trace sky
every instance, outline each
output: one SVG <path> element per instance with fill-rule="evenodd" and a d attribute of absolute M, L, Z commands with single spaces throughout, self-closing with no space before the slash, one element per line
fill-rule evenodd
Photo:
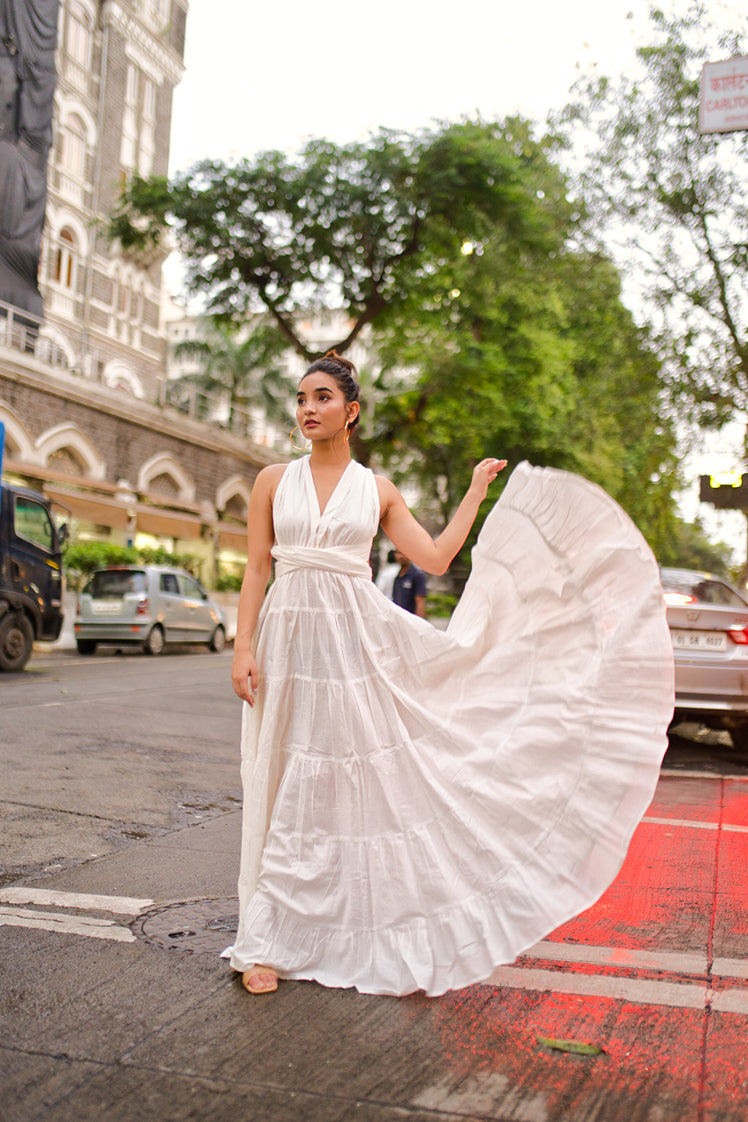
<path fill-rule="evenodd" d="M 274 148 L 293 155 L 309 137 L 324 137 L 338 143 L 364 140 L 379 127 L 415 131 L 441 121 L 476 115 L 491 119 L 518 113 L 539 121 L 566 103 L 573 83 L 592 70 L 613 78 L 634 68 L 636 47 L 650 41 L 649 0 L 431 0 L 380 0 L 364 7 L 341 0 L 283 0 L 259 5 L 253 0 L 189 0 L 184 77 L 174 92 L 170 171 L 184 170 L 202 158 L 232 160 Z M 714 514 L 699 502 L 695 485 L 684 498 L 687 517 L 702 514 L 714 536 L 729 541 L 745 556 L 745 521 L 738 512 Z M 709 442 L 695 462 L 693 472 L 729 470 L 740 462 L 741 426 Z M 732 13 L 745 13 L 745 0 L 707 0 L 713 21 L 729 27 Z M 661 0 L 664 10 L 683 10 L 687 0 Z M 178 288 L 178 271 L 173 272 L 170 288 Z"/>
<path fill-rule="evenodd" d="M 562 106 L 576 77 L 596 62 L 602 72 L 618 73 L 633 62 L 635 45 L 647 31 L 647 0 L 467 0 L 382 0 L 364 7 L 339 0 L 288 0 L 262 5 L 246 0 L 190 0 L 185 57 L 186 75 L 175 91 L 171 154 L 171 171 L 182 170 L 203 157 L 233 158 L 275 148 L 293 153 L 309 137 L 324 137 L 339 142 L 362 140 L 380 126 L 410 131 L 427 126 L 434 120 L 453 119 L 479 111 L 485 117 L 502 117 L 517 111 L 542 120 L 550 108 Z"/>

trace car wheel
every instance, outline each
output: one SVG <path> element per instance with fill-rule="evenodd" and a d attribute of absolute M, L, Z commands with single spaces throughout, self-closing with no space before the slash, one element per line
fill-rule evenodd
<path fill-rule="evenodd" d="M 33 649 L 33 632 L 31 624 L 23 613 L 11 611 L 6 613 L 0 620 L 0 670 L 12 672 L 22 670 L 30 657 Z"/>
<path fill-rule="evenodd" d="M 734 748 L 739 751 L 743 752 L 748 751 L 748 722 L 729 729 Z"/>
<path fill-rule="evenodd" d="M 90 655 L 95 653 L 97 645 L 96 641 L 90 640 L 79 639 L 75 641 L 78 653 L 82 655 Z"/>
<path fill-rule="evenodd" d="M 218 624 L 209 642 L 209 649 L 217 653 L 221 653 L 225 646 L 226 638 L 224 628 Z"/>
<path fill-rule="evenodd" d="M 143 649 L 146 654 L 154 656 L 159 655 L 163 652 L 165 644 L 163 630 L 157 625 L 152 628 L 147 637 Z"/>

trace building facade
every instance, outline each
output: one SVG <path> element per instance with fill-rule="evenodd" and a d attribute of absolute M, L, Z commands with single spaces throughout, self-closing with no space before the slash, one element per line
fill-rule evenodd
<path fill-rule="evenodd" d="M 246 553 L 244 521 L 252 482 L 260 467 L 282 456 L 266 442 L 256 443 L 251 425 L 238 423 L 232 431 L 197 419 L 166 403 L 168 337 L 162 318 L 162 253 L 135 259 L 124 254 L 107 239 L 105 224 L 129 175 L 167 174 L 173 91 L 182 74 L 188 0 L 60 0 L 53 144 L 49 157 L 47 207 L 38 275 L 45 311 L 41 322 L 9 305 L 0 306 L 0 420 L 5 424 L 4 474 L 42 489 L 70 511 L 74 537 L 159 546 L 204 557 L 203 579 L 210 581 L 220 567 L 237 572 Z"/>

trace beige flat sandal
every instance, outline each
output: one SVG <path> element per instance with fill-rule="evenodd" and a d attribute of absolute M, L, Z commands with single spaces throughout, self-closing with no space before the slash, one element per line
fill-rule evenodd
<path fill-rule="evenodd" d="M 260 965 L 256 965 L 242 973 L 242 986 L 251 994 L 257 995 L 276 992 L 278 988 L 278 977 L 271 968 Z"/>

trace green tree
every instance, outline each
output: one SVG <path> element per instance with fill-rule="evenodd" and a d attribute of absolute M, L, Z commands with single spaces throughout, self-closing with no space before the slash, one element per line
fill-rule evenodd
<path fill-rule="evenodd" d="M 569 200 L 567 181 L 552 158 L 553 149 L 547 138 L 534 139 L 527 122 L 507 121 L 504 138 L 521 156 L 517 175 L 522 184 L 523 227 L 536 231 L 533 240 L 515 236 L 513 226 L 496 227 L 470 252 L 459 255 L 421 286 L 414 307 L 392 312 L 383 328 L 380 349 L 384 367 L 378 383 L 384 399 L 377 411 L 377 449 L 402 481 L 415 479 L 436 522 L 444 523 L 456 505 L 477 460 L 488 454 L 507 457 L 511 464 L 523 459 L 580 473 L 602 485 L 626 507 L 657 549 L 666 539 L 676 517 L 672 492 L 679 482 L 672 426 L 660 417 L 660 366 L 647 333 L 637 327 L 621 300 L 619 275 L 609 259 L 575 244 L 577 212 Z"/>
<path fill-rule="evenodd" d="M 158 242 L 171 222 L 195 293 L 202 294 L 213 312 L 238 318 L 260 309 L 300 354 L 310 357 L 299 324 L 314 308 L 342 306 L 349 314 L 347 334 L 336 343 L 343 352 L 368 324 L 382 361 L 375 414 L 359 457 L 385 456 L 402 478 L 416 478 L 439 523 L 450 515 L 477 459 L 492 452 L 581 471 L 621 498 L 653 540 L 665 534 L 673 512 L 670 494 L 676 474 L 672 433 L 658 418 L 659 366 L 646 333 L 638 330 L 620 301 L 618 274 L 607 258 L 579 241 L 579 212 L 557 163 L 554 139 L 535 136 L 528 122 L 511 118 L 503 122 L 468 121 L 411 135 L 380 131 L 366 143 L 339 147 L 326 141 L 311 141 L 295 161 L 271 152 L 232 167 L 206 162 L 170 182 L 134 180 L 113 221 L 113 231 L 130 250 Z"/>
<path fill-rule="evenodd" d="M 748 406 L 748 221 L 748 134 L 699 135 L 699 79 L 703 63 L 748 53 L 748 15 L 734 12 L 732 32 L 720 34 L 703 0 L 691 0 L 670 17 L 657 8 L 651 9 L 652 43 L 638 50 L 640 73 L 613 81 L 603 77 L 585 77 L 574 90 L 575 99 L 556 123 L 566 135 L 577 160 L 585 153 L 576 188 L 587 204 L 589 232 L 603 240 L 626 267 L 655 326 L 658 348 L 673 399 L 704 423 L 723 423 L 734 409 Z"/>
<path fill-rule="evenodd" d="M 202 368 L 195 373 L 185 374 L 176 381 L 176 385 L 192 385 L 229 402 L 228 426 L 232 428 L 237 408 L 245 410 L 252 405 L 260 406 L 270 419 L 285 420 L 288 416 L 288 400 L 293 388 L 279 360 L 283 344 L 276 331 L 263 323 L 248 331 L 220 318 L 213 317 L 202 320 L 202 330 L 198 338 L 182 340 L 174 346 L 174 357 L 196 359 Z"/>
<path fill-rule="evenodd" d="M 532 244 L 553 218 L 549 206 L 527 209 L 522 172 L 522 153 L 498 124 L 466 121 L 411 134 L 380 130 L 366 142 L 338 146 L 326 140 L 311 140 L 294 161 L 275 151 L 233 164 L 207 160 L 169 180 L 133 178 L 111 220 L 110 232 L 128 253 L 140 254 L 164 243 L 169 228 L 185 261 L 190 293 L 204 297 L 208 312 L 244 320 L 250 313 L 265 311 L 285 339 L 306 359 L 313 357 L 298 324 L 315 309 L 343 306 L 351 320 L 345 336 L 334 344 L 342 354 L 367 324 L 378 325 L 386 312 L 412 305 L 419 287 L 452 260 L 466 240 L 478 241 L 497 225 Z"/>
<path fill-rule="evenodd" d="M 668 540 L 664 544 L 658 558 L 662 565 L 687 568 L 709 572 L 729 579 L 732 575 L 730 563 L 731 548 L 723 543 L 716 543 L 710 540 L 701 522 L 697 519 L 692 523 L 681 521 L 675 522 Z"/>

